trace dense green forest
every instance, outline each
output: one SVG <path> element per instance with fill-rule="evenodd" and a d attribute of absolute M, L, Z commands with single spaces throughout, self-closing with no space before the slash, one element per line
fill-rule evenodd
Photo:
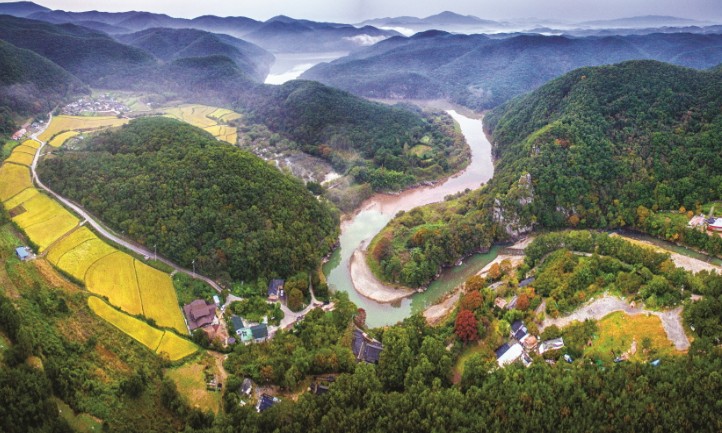
<path fill-rule="evenodd" d="M 55 157 L 46 159 L 39 167 L 39 175 L 57 192 L 76 201 L 111 226 L 150 248 L 156 245 L 159 253 L 186 267 L 194 260 L 197 271 L 225 280 L 254 281 L 259 277 L 290 276 L 300 271 L 315 269 L 338 235 L 338 217 L 327 204 L 313 196 L 300 181 L 280 172 L 253 155 L 216 140 L 198 128 L 167 118 L 136 119 L 118 130 L 102 133 L 91 139 L 82 151 L 59 151 Z"/>
<path fill-rule="evenodd" d="M 531 94 L 513 100 L 489 113 L 485 119 L 485 126 L 491 135 L 496 163 L 494 178 L 480 190 L 400 216 L 374 239 L 370 263 L 384 279 L 416 287 L 423 284 L 436 273 L 439 265 L 447 265 L 497 240 L 504 240 L 538 227 L 634 228 L 718 254 L 722 249 L 722 240 L 665 219 L 662 211 L 700 212 L 704 204 L 719 199 L 722 188 L 722 156 L 718 149 L 722 138 L 722 70 L 698 71 L 652 61 L 632 61 L 610 66 L 579 69 L 552 81 Z M 419 278 L 405 278 L 402 271 L 406 266 L 421 269 Z M 439 236 L 460 239 L 450 245 L 437 248 Z M 477 234 L 477 229 L 484 230 L 485 236 Z M 411 256 L 405 248 L 413 248 Z"/>
<path fill-rule="evenodd" d="M 659 33 L 624 36 L 617 35 L 580 37 L 531 34 L 500 36 L 453 34 L 436 30 L 431 30 L 408 37 L 394 37 L 331 62 L 319 64 L 302 74 L 301 78 L 313 80 L 366 97 L 400 99 L 446 99 L 476 110 L 491 109 L 514 97 L 536 89 L 549 81 L 576 68 L 617 63 L 627 60 L 650 59 L 701 69 L 717 66 L 722 55 L 722 36 L 684 33 L 668 34 Z"/>
<path fill-rule="evenodd" d="M 315 82 L 295 80 L 279 86 L 265 86 L 259 89 L 260 94 L 241 101 L 240 109 L 249 111 L 252 119 L 267 126 L 272 131 L 281 133 L 300 145 L 303 151 L 327 160 L 340 172 L 349 171 L 358 183 L 370 183 L 375 190 L 397 190 L 420 180 L 436 179 L 459 170 L 468 161 L 468 149 L 462 135 L 455 129 L 452 118 L 444 114 L 427 114 L 410 106 L 391 107 L 365 100 Z M 413 152 L 415 146 L 422 146 L 426 149 L 421 153 Z"/>

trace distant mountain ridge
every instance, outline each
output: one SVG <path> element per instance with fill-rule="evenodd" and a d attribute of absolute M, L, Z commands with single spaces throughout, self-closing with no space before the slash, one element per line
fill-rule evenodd
<path fill-rule="evenodd" d="M 550 80 L 578 67 L 617 63 L 625 60 L 642 59 L 657 60 L 699 69 L 709 68 L 722 62 L 722 34 L 656 34 L 636 36 L 617 36 L 576 38 L 563 36 L 522 35 L 494 38 L 483 35 L 458 35 L 434 30 L 408 37 L 394 37 L 330 63 L 319 64 L 307 71 L 300 77 L 319 81 L 364 97 L 399 99 L 446 99 L 474 109 L 491 108 L 516 96 L 534 89 Z"/>

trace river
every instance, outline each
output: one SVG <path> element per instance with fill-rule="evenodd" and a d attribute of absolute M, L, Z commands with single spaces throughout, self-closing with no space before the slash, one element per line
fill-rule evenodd
<path fill-rule="evenodd" d="M 279 85 L 291 80 L 297 79 L 303 72 L 320 63 L 325 62 L 329 62 L 347 55 L 347 52 L 321 52 L 319 53 L 274 53 L 276 59 L 271 67 L 268 75 L 265 80 L 265 84 L 274 84 Z"/>
<path fill-rule="evenodd" d="M 376 194 L 361 205 L 360 210 L 350 219 L 341 224 L 340 247 L 336 249 L 323 268 L 331 290 L 347 292 L 351 300 L 367 312 L 367 325 L 371 327 L 390 325 L 426 308 L 495 258 L 498 250 L 494 247 L 487 254 L 478 254 L 466 259 L 462 265 L 443 271 L 441 277 L 430 285 L 427 291 L 402 300 L 396 304 L 384 304 L 373 301 L 358 294 L 353 288 L 349 271 L 349 260 L 354 251 L 365 242 L 369 242 L 400 210 L 406 211 L 422 205 L 442 201 L 445 196 L 469 189 L 475 189 L 492 178 L 494 168 L 491 153 L 491 146 L 484 133 L 481 120 L 469 118 L 452 110 L 446 111 L 458 122 L 471 150 L 471 161 L 468 167 L 458 174 L 435 186 L 417 188 L 397 194 Z"/>

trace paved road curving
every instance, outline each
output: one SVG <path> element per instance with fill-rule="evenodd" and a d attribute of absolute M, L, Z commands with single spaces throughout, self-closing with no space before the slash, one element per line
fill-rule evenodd
<path fill-rule="evenodd" d="M 101 236 L 138 254 L 150 257 L 155 255 L 154 253 L 136 243 L 121 237 L 102 225 L 80 206 L 53 191 L 42 182 L 37 175 L 36 168 L 42 150 L 47 144 L 36 137 L 43 132 L 50 124 L 52 120 L 52 114 L 50 114 L 47 122 L 45 128 L 31 135 L 32 139 L 40 143 L 41 145 L 36 152 L 31 167 L 32 177 L 38 187 L 49 194 L 79 215 L 98 232 Z M 216 282 L 211 279 L 179 266 L 164 257 L 157 256 L 157 260 L 173 268 L 176 272 L 180 272 L 188 275 L 195 279 L 204 281 L 220 293 L 222 289 Z"/>
<path fill-rule="evenodd" d="M 675 309 L 661 312 L 646 310 L 639 307 L 632 308 L 625 300 L 615 296 L 606 295 L 581 307 L 574 312 L 567 316 L 554 319 L 546 318 L 540 328 L 540 331 L 549 326 L 555 325 L 561 328 L 569 324 L 574 321 L 583 321 L 587 319 L 599 320 L 611 313 L 621 311 L 631 315 L 642 314 L 653 314 L 660 318 L 665 331 L 670 341 L 672 341 L 677 350 L 686 350 L 690 347 L 690 343 L 687 337 L 681 322 L 681 316 L 682 306 Z"/>

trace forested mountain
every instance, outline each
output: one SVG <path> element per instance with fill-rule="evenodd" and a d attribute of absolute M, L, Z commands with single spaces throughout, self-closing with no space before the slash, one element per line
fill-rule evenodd
<path fill-rule="evenodd" d="M 422 179 L 434 179 L 457 170 L 466 160 L 466 147 L 462 138 L 456 134 L 448 116 L 439 117 L 406 107 L 391 107 L 359 98 L 344 92 L 315 82 L 296 80 L 277 86 L 263 86 L 249 98 L 241 101 L 241 108 L 250 113 L 251 119 L 265 124 L 273 131 L 279 132 L 298 143 L 304 151 L 328 160 L 341 172 L 355 167 L 352 174 L 359 183 L 371 183 L 376 190 L 395 190 Z M 409 150 L 422 143 L 434 154 L 433 158 L 415 154 Z"/>
<path fill-rule="evenodd" d="M 28 1 L 20 1 L 18 2 L 0 3 L 0 14 L 4 14 L 22 17 L 26 17 L 32 14 L 50 11 L 50 9 L 32 2 Z"/>
<path fill-rule="evenodd" d="M 203 31 L 191 29 L 179 29 L 153 28 L 134 33 L 116 36 L 116 39 L 124 43 L 144 50 L 165 61 L 172 61 L 180 58 L 197 57 L 205 57 L 213 55 L 222 55 L 232 59 L 241 70 L 258 81 L 264 80 L 275 58 L 269 52 L 251 43 L 226 35 L 219 35 Z"/>
<path fill-rule="evenodd" d="M 216 140 L 206 132 L 184 123 L 164 118 L 136 119 L 115 132 L 105 132 L 92 139 L 82 151 L 65 151 L 58 157 L 46 160 L 41 164 L 40 175 L 56 191 L 79 202 L 105 222 L 146 246 L 157 245 L 158 251 L 181 265 L 189 266 L 194 259 L 198 272 L 228 281 L 255 281 L 258 277 L 290 276 L 298 272 L 315 269 L 337 237 L 338 218 L 325 203 L 312 196 L 301 182 L 267 164 L 258 157 Z"/>
<path fill-rule="evenodd" d="M 722 153 L 718 150 L 722 137 L 722 69 L 698 71 L 653 61 L 633 61 L 611 66 L 581 68 L 556 79 L 528 95 L 517 98 L 487 114 L 485 125 L 492 135 L 493 151 L 497 159 L 494 177 L 484 188 L 455 199 L 413 210 L 397 217 L 375 239 L 369 248 L 369 258 L 383 278 L 412 286 L 424 285 L 441 268 L 495 241 L 528 232 L 535 226 L 546 228 L 574 227 L 613 228 L 632 226 L 655 233 L 664 227 L 656 227 L 650 215 L 657 211 L 699 210 L 702 204 L 719 199 L 722 188 Z M 720 239 L 690 231 L 677 234 L 676 239 L 716 253 L 722 251 Z"/>
<path fill-rule="evenodd" d="M 701 69 L 712 67 L 722 62 L 722 34 L 656 34 L 637 36 L 618 36 L 578 38 L 561 36 L 519 35 L 506 38 L 493 38 L 482 35 L 457 35 L 431 30 L 408 38 L 393 38 L 330 63 L 317 65 L 304 73 L 301 78 L 311 79 L 367 97 L 402 99 L 426 99 L 445 98 L 474 109 L 490 108 L 538 87 L 550 80 L 579 67 L 617 63 L 625 60 L 644 59 L 658 60 Z"/>
<path fill-rule="evenodd" d="M 59 65 L 88 84 L 92 84 L 101 78 L 143 67 L 152 65 L 156 62 L 151 55 L 137 48 L 124 45 L 112 39 L 106 34 L 72 24 L 54 25 L 39 21 L 0 15 L 0 38 L 15 45 L 35 52 Z"/>
<path fill-rule="evenodd" d="M 361 25 L 369 25 L 384 28 L 399 28 L 411 30 L 416 32 L 434 29 L 453 31 L 480 33 L 485 30 L 496 30 L 506 27 L 507 24 L 491 20 L 487 20 L 471 15 L 462 15 L 448 11 L 423 18 L 408 16 L 377 18 L 364 21 Z"/>
<path fill-rule="evenodd" d="M 87 92 L 85 86 L 76 78 L 54 63 L 28 50 L 18 48 L 7 42 L 0 41 L 0 114 L 3 118 L 8 117 L 9 113 L 14 113 L 26 116 L 36 113 L 49 111 L 69 95 L 81 92 Z M 4 127 L 0 126 L 0 133 L 9 133 Z"/>

